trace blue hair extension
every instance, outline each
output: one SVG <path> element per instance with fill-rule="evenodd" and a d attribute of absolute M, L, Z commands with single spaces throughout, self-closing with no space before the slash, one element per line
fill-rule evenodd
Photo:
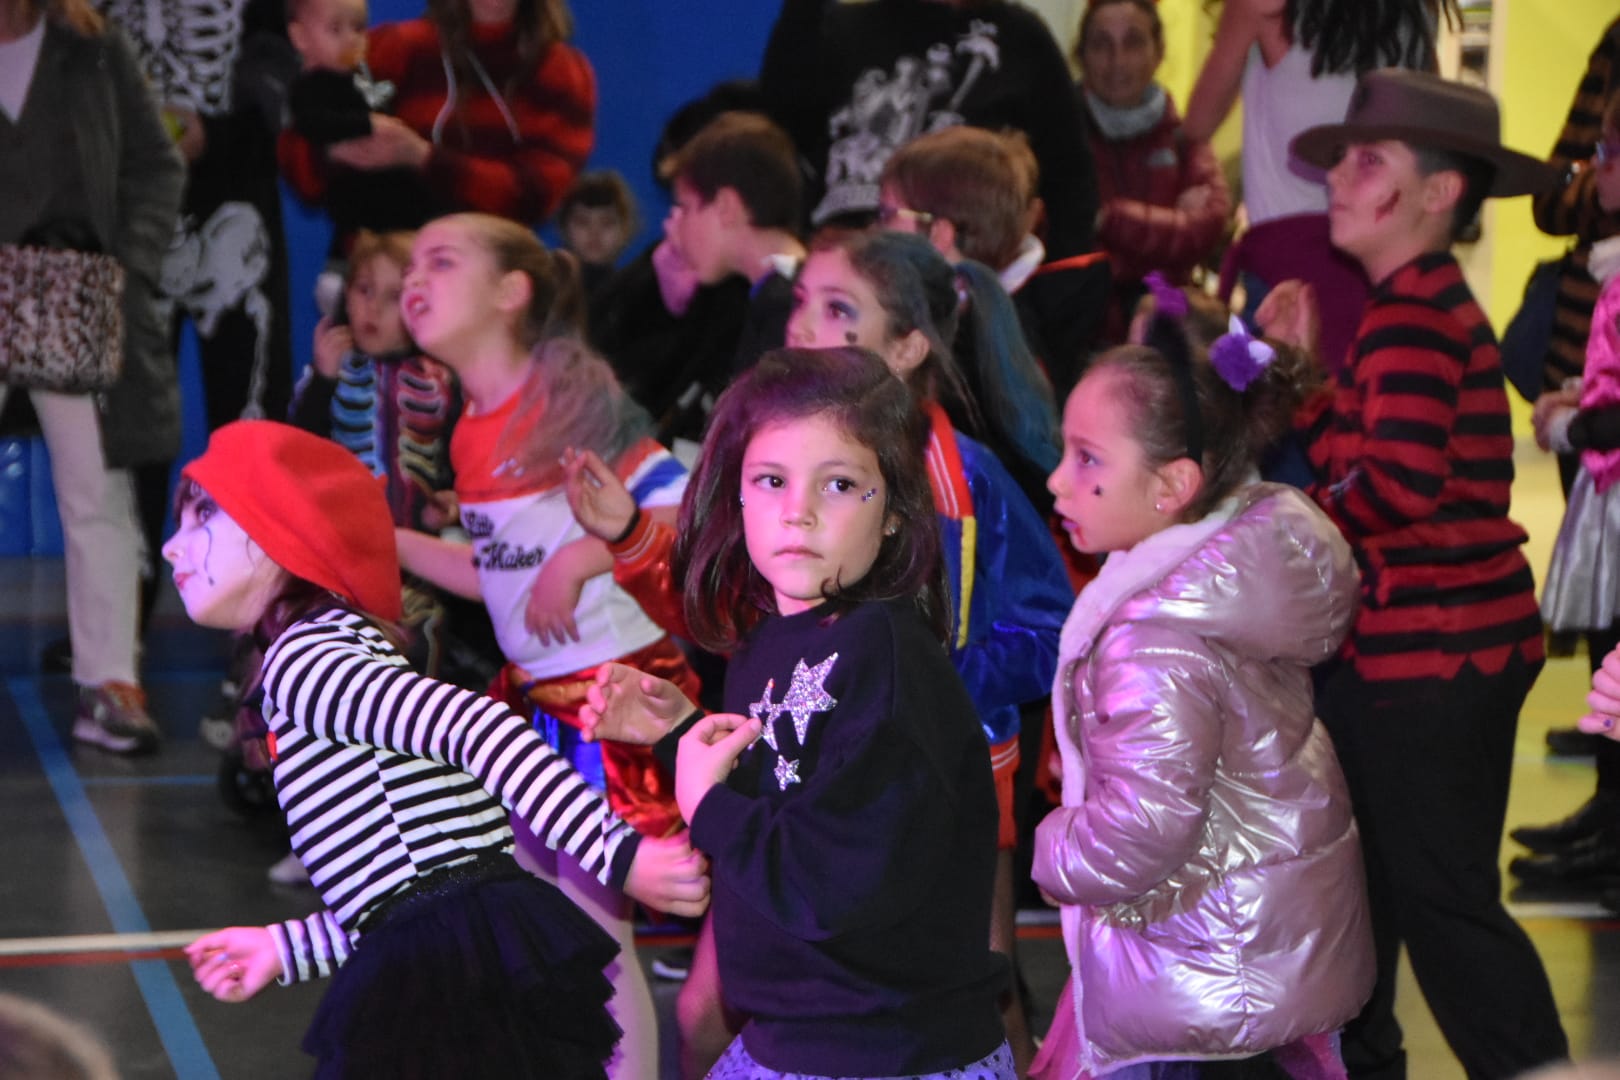
<path fill-rule="evenodd" d="M 1061 456 L 1060 430 L 1053 388 L 1028 347 L 1014 304 L 992 270 L 979 263 L 966 259 L 954 268 L 968 300 L 963 318 L 971 325 L 962 327 L 971 345 L 971 362 L 958 351 L 964 374 L 971 384 L 990 430 L 1044 477 L 1055 468 Z"/>

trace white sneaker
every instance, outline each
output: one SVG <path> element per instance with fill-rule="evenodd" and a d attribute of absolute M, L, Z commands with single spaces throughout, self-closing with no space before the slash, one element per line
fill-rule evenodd
<path fill-rule="evenodd" d="M 267 869 L 267 876 L 273 884 L 291 887 L 307 887 L 311 885 L 311 880 L 307 870 L 294 852 L 290 852 Z"/>

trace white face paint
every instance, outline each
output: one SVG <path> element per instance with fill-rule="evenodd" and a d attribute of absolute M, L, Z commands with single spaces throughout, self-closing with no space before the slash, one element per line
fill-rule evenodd
<path fill-rule="evenodd" d="M 246 632 L 255 625 L 282 586 L 287 575 L 241 527 L 204 492 L 184 506 L 177 531 L 163 547 L 163 557 L 172 565 L 174 582 L 190 618 L 202 626 Z"/>

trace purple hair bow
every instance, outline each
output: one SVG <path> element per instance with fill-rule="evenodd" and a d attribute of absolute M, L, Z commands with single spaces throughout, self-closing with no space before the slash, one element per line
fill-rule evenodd
<path fill-rule="evenodd" d="M 1169 283 L 1159 271 L 1152 271 L 1145 276 L 1143 280 L 1154 299 L 1157 313 L 1179 320 L 1185 318 L 1189 309 L 1188 300 L 1183 290 Z"/>
<path fill-rule="evenodd" d="M 1210 349 L 1211 363 L 1223 380 L 1237 392 L 1243 393 L 1275 359 L 1275 351 L 1272 346 L 1251 336 L 1240 317 L 1234 314 L 1229 319 L 1229 332 L 1216 339 Z"/>

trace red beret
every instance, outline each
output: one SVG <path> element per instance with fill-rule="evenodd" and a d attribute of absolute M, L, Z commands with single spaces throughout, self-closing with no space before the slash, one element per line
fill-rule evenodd
<path fill-rule="evenodd" d="M 380 478 L 373 475 L 352 453 L 331 441 L 284 423 L 262 420 L 238 420 L 215 430 L 205 453 L 185 466 L 181 475 L 196 482 L 279 566 L 296 576 L 327 589 L 367 612 L 393 622 L 402 616 L 402 590 L 393 523 Z"/>

